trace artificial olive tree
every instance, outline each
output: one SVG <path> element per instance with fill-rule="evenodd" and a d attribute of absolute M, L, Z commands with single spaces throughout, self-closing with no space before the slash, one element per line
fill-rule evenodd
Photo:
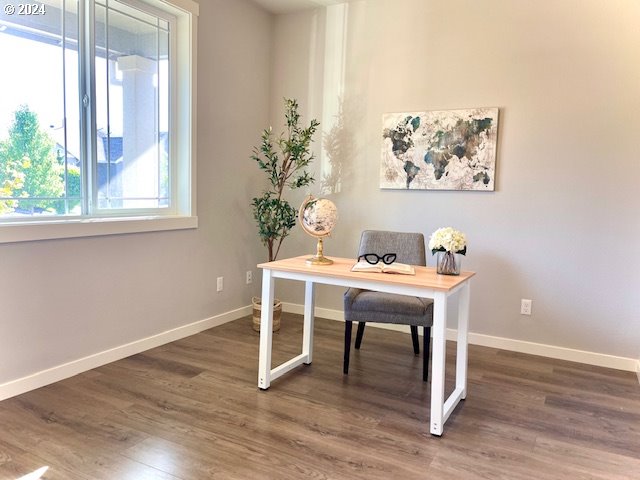
<path fill-rule="evenodd" d="M 295 225 L 297 212 L 283 196 L 286 189 L 295 189 L 306 186 L 314 182 L 314 178 L 306 169 L 315 156 L 310 150 L 311 140 L 320 123 L 313 119 L 307 128 L 301 128 L 297 101 L 293 99 L 285 99 L 286 132 L 282 133 L 275 139 L 271 127 L 263 131 L 260 146 L 255 148 L 251 158 L 256 161 L 260 169 L 268 176 L 269 186 L 260 197 L 254 197 L 252 203 L 254 217 L 257 223 L 261 241 L 267 247 L 269 262 L 276 259 L 283 241 Z"/>

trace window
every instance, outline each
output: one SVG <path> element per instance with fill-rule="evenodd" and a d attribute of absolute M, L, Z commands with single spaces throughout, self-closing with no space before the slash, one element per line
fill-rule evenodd
<path fill-rule="evenodd" d="M 0 13 L 0 49 L 3 53 L 3 72 L 0 78 L 0 242 L 77 235 L 79 224 L 130 221 L 125 231 L 131 231 L 131 221 L 144 222 L 161 219 L 167 229 L 195 226 L 192 168 L 193 90 L 194 52 L 197 5 L 190 0 L 42 0 L 43 3 L 13 4 L 15 11 L 5 8 Z M 15 234 L 19 227 L 56 224 L 55 233 L 25 234 Z M 103 226 L 86 234 L 120 233 L 120 229 Z M 191 218 L 186 222 L 166 222 L 168 218 Z M 141 230 L 165 229 L 154 224 Z M 64 225 L 76 225 L 65 230 Z"/>

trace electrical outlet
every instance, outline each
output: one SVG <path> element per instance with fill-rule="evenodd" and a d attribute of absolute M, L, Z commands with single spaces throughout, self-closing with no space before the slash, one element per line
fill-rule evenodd
<path fill-rule="evenodd" d="M 251 284 L 252 282 L 252 271 L 250 270 L 246 272 L 246 284 Z"/>
<path fill-rule="evenodd" d="M 219 292 L 223 291 L 223 277 L 217 277 L 217 292 Z"/>
<path fill-rule="evenodd" d="M 532 300 L 528 299 L 521 299 L 521 312 L 519 312 L 523 315 L 531 315 L 532 307 Z"/>

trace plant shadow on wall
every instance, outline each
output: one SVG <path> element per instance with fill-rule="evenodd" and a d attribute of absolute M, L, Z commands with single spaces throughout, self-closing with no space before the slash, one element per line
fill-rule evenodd
<path fill-rule="evenodd" d="M 356 249 L 358 240 L 363 229 L 363 222 L 372 221 L 362 212 L 363 205 L 356 196 L 359 190 L 369 185 L 378 178 L 377 166 L 372 170 L 367 142 L 368 138 L 366 124 L 366 110 L 362 96 L 350 93 L 340 97 L 334 116 L 325 117 L 321 161 L 321 190 L 323 195 L 335 195 L 334 200 L 342 196 L 341 202 L 336 201 L 340 206 L 341 217 L 349 220 L 340 223 L 340 227 L 331 235 L 335 239 L 332 249 L 337 256 L 350 257 Z"/>
<path fill-rule="evenodd" d="M 349 185 L 352 172 L 352 165 L 356 152 L 354 140 L 356 129 L 352 127 L 358 124 L 356 118 L 357 110 L 352 103 L 341 99 L 338 108 L 338 112 L 329 131 L 324 134 L 323 143 L 322 173 L 321 186 L 322 194 L 336 194 L 341 192 L 344 185 Z"/>
<path fill-rule="evenodd" d="M 262 195 L 252 199 L 253 215 L 258 227 L 259 238 L 267 248 L 269 262 L 276 260 L 282 243 L 296 223 L 298 213 L 284 197 L 285 191 L 298 189 L 309 185 L 314 182 L 314 178 L 307 169 L 314 158 L 310 146 L 319 124 L 314 118 L 305 129 L 300 124 L 299 106 L 295 99 L 285 99 L 285 120 L 286 130 L 275 139 L 271 126 L 262 132 L 260 146 L 255 148 L 251 157 L 267 177 L 269 185 Z M 257 332 L 260 327 L 260 299 L 254 297 L 253 302 L 254 318 L 253 327 Z M 273 329 L 277 331 L 280 327 L 281 304 L 276 298 L 274 307 Z"/>

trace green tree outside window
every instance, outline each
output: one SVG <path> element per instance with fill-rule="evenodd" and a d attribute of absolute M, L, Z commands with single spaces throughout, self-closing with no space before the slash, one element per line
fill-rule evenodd
<path fill-rule="evenodd" d="M 64 169 L 56 158 L 54 141 L 40 127 L 36 113 L 31 111 L 28 106 L 22 105 L 14 114 L 14 119 L 9 131 L 8 139 L 0 143 L 0 197 L 18 197 L 18 200 L 0 200 L 0 214 L 9 212 L 18 207 L 22 199 L 30 199 L 27 204 L 31 210 L 38 209 L 53 211 L 63 208 L 63 202 L 50 198 L 62 197 L 65 191 L 65 187 L 63 179 Z"/>

